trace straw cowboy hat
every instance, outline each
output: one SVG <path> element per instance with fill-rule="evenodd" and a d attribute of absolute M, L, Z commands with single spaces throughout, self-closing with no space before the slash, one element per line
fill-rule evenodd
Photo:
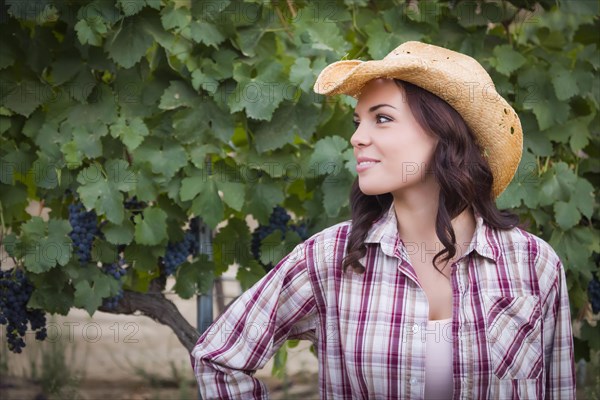
<path fill-rule="evenodd" d="M 472 57 L 437 46 L 414 41 L 409 41 L 400 45 L 381 60 L 366 61 L 356 60 L 343 60 L 332 63 L 321 71 L 314 86 L 315 93 L 331 96 L 344 93 L 358 99 L 363 86 L 369 81 L 376 78 L 396 78 L 409 82 L 427 90 L 446 101 L 461 115 L 474 134 L 477 142 L 493 173 L 492 195 L 498 197 L 509 184 L 516 171 L 522 155 L 523 140 L 521 123 L 517 114 L 504 98 L 497 92 L 494 84 L 486 70 Z"/>

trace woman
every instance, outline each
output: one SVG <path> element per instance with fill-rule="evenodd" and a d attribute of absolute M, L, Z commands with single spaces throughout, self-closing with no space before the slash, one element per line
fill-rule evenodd
<path fill-rule="evenodd" d="M 522 154 L 522 131 L 517 114 L 496 91 L 487 72 L 473 58 L 440 47 L 408 41 L 379 61 L 342 60 L 330 65 L 319 74 L 314 91 L 327 95 L 348 94 L 358 99 L 353 117 L 356 128 L 351 140 L 357 162 L 358 177 L 351 191 L 352 219 L 327 228 L 301 243 L 261 280 L 239 298 L 203 333 L 192 353 L 194 368 L 203 398 L 268 399 L 266 386 L 253 376 L 288 338 L 310 339 L 318 350 L 320 398 L 345 399 L 511 399 L 576 398 L 570 311 L 564 269 L 558 256 L 546 242 L 516 226 L 518 217 L 496 209 L 494 200 L 512 180 Z"/>

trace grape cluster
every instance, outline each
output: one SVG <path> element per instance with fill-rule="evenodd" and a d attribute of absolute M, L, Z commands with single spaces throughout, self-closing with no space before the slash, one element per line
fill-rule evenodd
<path fill-rule="evenodd" d="M 46 324 L 46 318 L 43 310 L 35 309 L 27 309 L 27 304 L 33 291 L 33 286 L 28 280 L 22 270 L 16 270 L 14 268 L 4 271 L 0 271 L 0 324 L 7 325 L 6 334 L 9 350 L 15 353 L 21 353 L 22 349 L 25 345 L 23 338 L 26 332 L 28 322 L 35 334 L 37 340 L 43 340 L 47 337 Z"/>
<path fill-rule="evenodd" d="M 184 239 L 176 243 L 170 242 L 168 243 L 165 255 L 162 259 L 164 267 L 164 273 L 168 276 L 174 274 L 179 266 L 184 263 L 189 255 L 195 256 L 198 252 L 199 244 L 199 233 L 198 235 L 199 227 L 198 222 L 195 217 L 190 224 L 190 228 L 184 232 Z"/>
<path fill-rule="evenodd" d="M 125 275 L 127 271 L 124 267 L 126 260 L 120 257 L 117 262 L 109 264 L 103 263 L 102 269 L 105 274 L 110 276 L 120 282 L 121 281 L 121 277 Z M 112 310 L 116 308 L 119 302 L 123 297 L 123 291 L 122 285 L 117 295 L 107 298 L 103 299 L 102 306 L 108 309 Z"/>
<path fill-rule="evenodd" d="M 594 313 L 600 313 L 600 282 L 596 274 L 594 274 L 593 278 L 590 282 L 588 286 L 588 294 L 592 308 Z"/>
<path fill-rule="evenodd" d="M 81 263 L 85 263 L 91 261 L 91 253 L 94 237 L 100 234 L 97 223 L 97 216 L 94 210 L 88 212 L 80 202 L 76 202 L 68 205 L 69 217 L 69 221 L 73 229 L 69 234 L 69 235 L 73 242 L 75 248 L 75 252 L 78 256 Z"/>
<path fill-rule="evenodd" d="M 254 258 L 268 271 L 274 267 L 272 263 L 265 265 L 260 260 L 260 247 L 264 238 L 277 230 L 281 231 L 282 235 L 282 239 L 285 239 L 285 235 L 288 230 L 296 232 L 302 240 L 306 240 L 308 237 L 308 230 L 306 224 L 302 223 L 298 225 L 294 224 L 287 225 L 291 218 L 290 216 L 284 208 L 280 206 L 276 206 L 273 210 L 269 218 L 269 225 L 259 225 L 256 230 L 252 233 L 251 250 Z"/>
<path fill-rule="evenodd" d="M 107 264 L 103 263 L 103 272 L 108 275 L 112 276 L 115 280 L 120 280 L 120 278 L 126 274 L 126 270 L 123 266 L 127 263 L 123 258 L 119 258 L 118 262 Z"/>

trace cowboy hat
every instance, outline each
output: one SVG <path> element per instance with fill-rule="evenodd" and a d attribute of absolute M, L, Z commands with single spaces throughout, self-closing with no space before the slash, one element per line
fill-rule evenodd
<path fill-rule="evenodd" d="M 521 123 L 515 111 L 497 91 L 491 78 L 485 69 L 473 57 L 441 47 L 414 41 L 409 41 L 400 45 L 381 60 L 366 61 L 356 60 L 344 60 L 335 62 L 322 69 L 313 87 L 316 93 L 331 96 L 339 94 L 346 94 L 358 99 L 362 88 L 368 82 L 376 78 L 397 78 L 411 83 L 425 89 L 443 99 L 459 113 L 473 133 L 477 142 L 493 173 L 492 195 L 497 198 L 508 185 L 514 176 L 522 155 L 523 140 Z"/>

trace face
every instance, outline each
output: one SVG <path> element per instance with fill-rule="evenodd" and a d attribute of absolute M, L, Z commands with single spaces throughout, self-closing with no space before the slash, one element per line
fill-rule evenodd
<path fill-rule="evenodd" d="M 430 135 L 418 124 L 411 111 L 403 91 L 393 80 L 380 78 L 371 81 L 363 88 L 355 109 L 354 120 L 356 130 L 351 139 L 357 163 L 359 186 L 362 192 L 368 195 L 391 193 L 395 197 L 408 189 L 431 186 L 435 179 L 429 167 L 438 139 Z"/>

